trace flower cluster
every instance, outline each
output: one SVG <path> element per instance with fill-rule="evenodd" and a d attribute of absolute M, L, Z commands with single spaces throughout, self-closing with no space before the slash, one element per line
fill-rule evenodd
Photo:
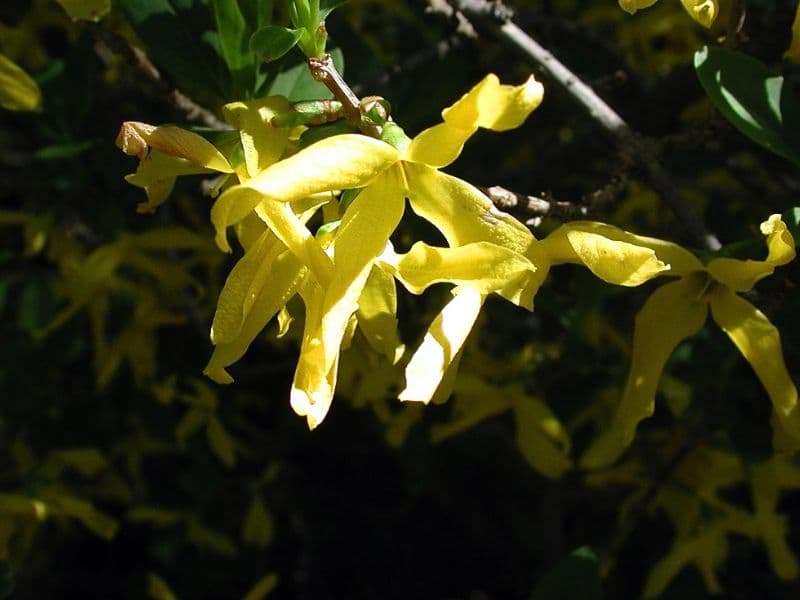
<path fill-rule="evenodd" d="M 428 402 L 455 371 L 465 342 L 488 296 L 494 294 L 531 311 L 534 297 L 552 266 L 564 263 L 581 264 L 606 282 L 633 287 L 662 274 L 680 277 L 653 294 L 637 319 L 633 365 L 614 427 L 589 450 L 583 461 L 587 467 L 613 460 L 631 440 L 638 421 L 650 414 L 660 372 L 676 343 L 701 328 L 708 308 L 754 367 L 774 401 L 779 429 L 788 438 L 798 437 L 796 394 L 783 365 L 777 332 L 758 311 L 736 295 L 793 257 L 793 241 L 777 216 L 764 223 L 771 255 L 762 264 L 718 259 L 705 266 L 680 246 L 634 235 L 605 224 L 580 221 L 564 225 L 540 241 L 523 224 L 500 210 L 475 186 L 438 170 L 457 159 L 466 141 L 480 128 L 501 131 L 519 127 L 542 100 L 542 86 L 532 78 L 518 86 L 503 85 L 491 74 L 442 113 L 442 122 L 409 139 L 393 121 L 385 123 L 380 139 L 357 133 L 333 135 L 303 147 L 299 127 L 277 127 L 289 106 L 285 98 L 273 97 L 227 105 L 223 114 L 239 138 L 216 146 L 197 135 L 177 128 L 125 123 L 117 143 L 141 160 L 138 171 L 127 180 L 146 189 L 150 201 L 140 208 L 149 211 L 165 200 L 178 174 L 221 172 L 221 192 L 210 211 L 218 247 L 229 252 L 228 229 L 234 231 L 244 251 L 221 292 L 210 335 L 215 348 L 204 373 L 219 383 L 233 382 L 226 368 L 241 358 L 254 339 L 272 319 L 277 318 L 282 335 L 291 324 L 287 303 L 298 295 L 305 305 L 304 332 L 290 397 L 292 408 L 314 428 L 326 417 L 335 391 L 340 353 L 358 328 L 371 347 L 395 364 L 405 364 L 405 385 L 399 399 Z M 397 331 L 396 282 L 418 295 L 437 282 L 451 284 L 453 297 L 432 321 L 418 349 L 408 358 Z M 389 239 L 403 218 L 407 201 L 409 209 L 442 232 L 445 247 L 416 242 L 407 253 L 396 253 Z M 313 231 L 309 226 L 321 213 L 323 224 Z"/>

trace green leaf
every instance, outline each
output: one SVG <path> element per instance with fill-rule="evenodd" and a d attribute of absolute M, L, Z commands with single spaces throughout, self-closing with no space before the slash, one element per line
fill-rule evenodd
<path fill-rule="evenodd" d="M 331 12 L 340 6 L 349 1 L 350 0 L 320 0 L 320 6 L 319 17 L 320 21 L 324 21 Z"/>
<path fill-rule="evenodd" d="M 91 148 L 96 145 L 96 142 L 90 141 L 78 141 L 51 145 L 40 148 L 33 154 L 34 158 L 41 160 L 60 160 L 74 158 L 80 155 Z"/>
<path fill-rule="evenodd" d="M 72 19 L 79 19 L 93 21 L 98 21 L 111 11 L 111 0 L 56 0 Z"/>
<path fill-rule="evenodd" d="M 219 43 L 223 57 L 229 69 L 233 73 L 245 66 L 253 63 L 252 56 L 248 49 L 247 42 L 248 26 L 236 0 L 210 0 L 211 7 L 214 18 L 219 39 Z"/>
<path fill-rule="evenodd" d="M 314 80 L 309 71 L 307 65 L 303 62 L 278 74 L 264 95 L 283 95 L 291 102 L 297 102 L 307 100 L 326 99 L 334 97 L 324 84 Z M 329 52 L 340 75 L 344 73 L 344 58 L 341 50 L 337 48 Z"/>
<path fill-rule="evenodd" d="M 250 24 L 251 31 L 256 31 L 272 23 L 273 7 L 273 0 L 239 0 L 239 6 L 242 13 L 245 18 L 246 22 Z"/>
<path fill-rule="evenodd" d="M 707 46 L 695 53 L 694 63 L 698 77 L 709 98 L 726 119 L 749 138 L 764 147 L 796 163 L 800 163 L 800 147 L 793 132 L 800 121 L 800 102 L 791 92 L 783 77 L 773 75 L 763 63 L 742 53 L 727 49 Z"/>
<path fill-rule="evenodd" d="M 602 600 L 601 582 L 598 570 L 598 559 L 594 552 L 588 547 L 584 546 L 575 550 L 542 577 L 532 595 L 530 600 Z"/>
<path fill-rule="evenodd" d="M 280 58 L 296 45 L 303 33 L 301 29 L 290 29 L 283 27 L 271 25 L 260 29 L 254 33 L 250 40 L 249 46 L 251 51 L 259 54 L 262 59 L 267 62 L 273 61 Z"/>

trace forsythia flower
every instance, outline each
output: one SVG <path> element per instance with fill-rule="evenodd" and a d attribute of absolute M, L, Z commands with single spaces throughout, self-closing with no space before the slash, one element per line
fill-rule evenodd
<path fill-rule="evenodd" d="M 713 23 L 717 16 L 719 11 L 719 4 L 718 0 L 681 0 L 684 7 L 691 17 L 701 24 L 706 27 L 710 27 Z M 656 0 L 619 0 L 619 4 L 622 9 L 632 14 L 641 9 L 650 7 L 658 1 Z"/>
<path fill-rule="evenodd" d="M 23 70 L 19 66 L 4 55 L 0 53 L 0 108 L 15 111 L 41 111 L 42 98 L 40 89 L 34 80 Z"/>
<path fill-rule="evenodd" d="M 660 375 L 669 357 L 678 344 L 701 329 L 710 310 L 712 318 L 726 333 L 752 367 L 763 385 L 773 404 L 774 441 L 777 449 L 800 449 L 800 409 L 798 405 L 798 393 L 787 371 L 783 358 L 779 333 L 761 312 L 737 294 L 751 290 L 759 280 L 771 274 L 775 267 L 789 263 L 795 256 L 794 240 L 779 215 L 773 215 L 760 226 L 768 247 L 768 257 L 763 261 L 717 258 L 704 265 L 693 255 L 679 246 L 665 242 L 626 234 L 625 239 L 653 249 L 660 258 L 671 265 L 670 275 L 678 275 L 679 279 L 660 288 L 651 295 L 636 317 L 631 368 L 623 395 L 610 430 L 600 436 L 582 458 L 582 466 L 592 468 L 612 463 L 632 441 L 639 422 L 653 413 L 656 391 Z M 605 228 L 600 225 L 586 226 L 594 230 Z"/>

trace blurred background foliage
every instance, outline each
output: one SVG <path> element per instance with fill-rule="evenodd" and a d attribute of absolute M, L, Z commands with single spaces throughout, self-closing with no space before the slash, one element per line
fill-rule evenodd
<path fill-rule="evenodd" d="M 31 75 L 42 92 L 38 111 L 0 111 L 0 330 L 0 598 L 535 598 L 635 598 L 644 592 L 664 598 L 798 598 L 797 559 L 800 549 L 800 470 L 790 457 L 772 457 L 768 399 L 756 377 L 722 332 L 711 326 L 679 346 L 664 375 L 656 415 L 641 426 L 635 445 L 617 466 L 586 474 L 572 462 L 609 420 L 627 373 L 634 315 L 655 285 L 625 290 L 604 285 L 585 271 L 563 267 L 538 294 L 534 314 L 491 300 L 465 351 L 453 399 L 427 408 L 397 403 L 398 373 L 354 345 L 343 358 L 339 396 L 325 423 L 311 434 L 288 407 L 288 392 L 299 342 L 292 333 L 278 340 L 272 327 L 233 369 L 236 384 L 220 388 L 200 375 L 211 350 L 208 333 L 218 292 L 235 258 L 218 252 L 208 220 L 208 180 L 181 177 L 170 200 L 152 216 L 135 213 L 143 191 L 124 182 L 136 163 L 112 146 L 122 120 L 209 126 L 225 102 L 279 92 L 295 100 L 323 97 L 325 89 L 311 81 L 296 49 L 268 66 L 224 36 L 233 26 L 244 37 L 268 21 L 271 1 L 242 1 L 243 23 L 225 23 L 208 0 L 124 0 L 82 3 L 12 0 L 0 4 L 0 53 Z M 690 20 L 678 0 L 664 0 L 632 17 L 611 0 L 523 0 L 511 2 L 518 23 L 603 95 L 635 129 L 650 138 L 678 184 L 735 256 L 763 256 L 757 225 L 771 213 L 784 213 L 797 235 L 798 166 L 748 140 L 715 111 L 691 67 L 695 51 L 725 34 L 731 1 L 709 31 Z M 578 203 L 594 201 L 592 217 L 636 232 L 692 245 L 678 222 L 645 181 L 629 156 L 558 88 L 545 80 L 546 99 L 523 128 L 501 135 L 480 131 L 450 172 L 469 181 Z M 486 35 L 473 42 L 454 37 L 453 25 L 425 12 L 426 2 L 351 0 L 328 18 L 329 45 L 358 94 L 379 94 L 391 100 L 394 118 L 412 135 L 439 120 L 439 112 L 490 71 L 515 84 L 531 71 L 515 52 Z M 794 5 L 782 0 L 751 0 L 738 48 L 796 85 L 800 69 L 782 58 L 790 43 Z M 787 365 L 796 378 L 800 361 L 800 271 L 794 262 L 760 285 L 752 299 L 782 332 Z M 414 346 L 446 295 L 400 296 L 404 342 Z M 63 10 L 73 4 L 112 9 L 100 21 L 72 21 Z M 421 225 L 410 224 L 405 242 L 432 234 Z M 287 21 L 285 3 L 274 2 L 274 23 Z M 209 112 L 198 112 L 174 94 L 176 88 Z M 533 229 L 538 237 L 558 224 L 547 218 Z M 140 48 L 160 76 L 136 63 Z"/>

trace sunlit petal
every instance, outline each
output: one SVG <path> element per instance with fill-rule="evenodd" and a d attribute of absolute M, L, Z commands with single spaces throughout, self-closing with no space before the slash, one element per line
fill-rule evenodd
<path fill-rule="evenodd" d="M 385 356 L 394 364 L 401 358 L 405 348 L 400 339 L 397 327 L 397 299 L 395 278 L 377 262 L 372 268 L 359 298 L 357 314 L 358 326 L 369 344 L 374 350 Z"/>
<path fill-rule="evenodd" d="M 761 231 L 767 238 L 768 256 L 764 261 L 744 260 L 739 260 L 728 258 L 720 258 L 709 261 L 708 270 L 714 278 L 723 283 L 733 290 L 738 292 L 750 290 L 761 279 L 772 274 L 774 267 L 784 265 L 795 258 L 795 244 L 794 239 L 779 215 L 775 214 L 761 225 Z"/>
<path fill-rule="evenodd" d="M 711 310 L 713 318 L 728 335 L 752 367 L 768 393 L 777 416 L 782 423 L 787 434 L 797 439 L 800 445 L 800 410 L 798 410 L 798 392 L 788 373 L 783 357 L 779 332 L 758 309 L 726 288 L 720 286 L 710 297 Z"/>
<path fill-rule="evenodd" d="M 653 249 L 633 243 L 608 238 L 600 233 L 564 225 L 542 241 L 541 246 L 550 259 L 551 264 L 562 262 L 582 263 L 598 277 L 610 283 L 628 286 L 636 286 L 669 270 L 669 266 L 659 260 Z"/>
<path fill-rule="evenodd" d="M 289 102 L 282 96 L 271 96 L 246 102 L 236 102 L 228 104 L 223 107 L 223 114 L 226 121 L 239 131 L 249 177 L 253 177 L 267 167 L 279 160 L 286 148 L 289 134 L 289 128 L 272 127 L 271 119 L 278 114 L 286 112 L 289 108 Z"/>
<path fill-rule="evenodd" d="M 429 402 L 436 391 L 447 369 L 462 347 L 477 318 L 485 297 L 476 289 L 466 287 L 458 289 L 455 296 L 443 309 L 430 326 L 421 344 L 412 357 L 406 369 L 406 386 L 399 396 L 399 400 Z"/>
<path fill-rule="evenodd" d="M 430 246 L 422 242 L 417 242 L 406 255 L 397 255 L 393 268 L 398 279 L 411 293 L 420 294 L 431 285 L 442 282 L 448 282 L 458 285 L 468 285 L 479 290 L 485 295 L 495 292 L 515 303 L 531 308 L 532 292 L 523 298 L 524 293 L 531 292 L 529 283 L 537 269 L 527 258 L 503 247 L 487 242 L 476 242 L 453 248 L 442 248 Z"/>
<path fill-rule="evenodd" d="M 718 0 L 681 0 L 684 7 L 692 18 L 705 27 L 711 27 L 719 12 L 719 7 Z"/>
<path fill-rule="evenodd" d="M 345 134 L 324 139 L 279 162 L 272 165 L 244 184 L 229 189 L 219 197 L 212 208 L 211 219 L 216 229 L 218 242 L 221 248 L 226 249 L 225 229 L 247 216 L 261 201 L 290 202 L 322 192 L 362 187 L 366 185 L 398 159 L 398 152 L 387 144 L 369 137 L 355 134 Z"/>
<path fill-rule="evenodd" d="M 251 307 L 238 330 L 236 337 L 227 342 L 216 345 L 210 360 L 204 371 L 206 375 L 218 383 L 230 383 L 234 381 L 224 369 L 239 360 L 252 342 L 282 307 L 295 295 L 301 282 L 308 271 L 290 252 L 285 251 L 272 262 L 269 271 L 269 280 L 257 290 L 252 290 L 255 296 Z"/>
<path fill-rule="evenodd" d="M 171 156 L 188 160 L 193 165 L 225 173 L 233 172 L 232 168 L 225 157 L 220 153 L 214 145 L 195 133 L 173 126 L 162 126 L 158 127 L 139 122 L 126 122 L 122 125 L 116 140 L 117 146 L 127 154 L 138 156 L 141 160 L 146 155 L 148 146 Z"/>
<path fill-rule="evenodd" d="M 586 468 L 594 468 L 607 465 L 615 460 L 633 440 L 638 423 L 653 414 L 657 386 L 667 360 L 681 341 L 697 332 L 704 324 L 708 310 L 700 295 L 706 282 L 703 275 L 699 274 L 666 284 L 653 293 L 636 316 L 631 366 L 624 392 L 610 429 L 596 440 L 581 459 L 581 465 Z"/>
<path fill-rule="evenodd" d="M 664 271 L 658 265 L 658 261 L 669 266 L 669 271 L 662 274 L 680 276 L 704 268 L 702 262 L 691 253 L 680 246 L 663 240 L 633 234 L 613 226 L 602 223 L 586 221 L 575 221 L 560 227 L 542 241 L 542 248 L 553 264 L 566 263 L 583 263 L 590 258 L 597 269 L 607 269 L 610 265 L 598 264 L 600 256 L 588 254 L 581 256 L 576 247 L 581 238 L 576 232 L 583 232 L 603 237 L 610 241 L 624 242 L 630 246 L 652 250 L 658 260 L 648 259 L 648 254 L 638 250 L 633 256 L 643 260 L 642 265 L 646 267 L 642 274 L 645 275 L 652 270 Z M 592 250 L 591 242 L 586 250 Z M 636 259 L 631 266 L 637 265 Z M 636 273 L 635 267 L 630 273 Z M 594 238 L 584 238 L 589 241 Z M 624 274 L 625 269 L 619 274 Z"/>
<path fill-rule="evenodd" d="M 619 0 L 619 4 L 622 9 L 631 14 L 633 14 L 639 10 L 651 6 L 659 0 Z"/>

